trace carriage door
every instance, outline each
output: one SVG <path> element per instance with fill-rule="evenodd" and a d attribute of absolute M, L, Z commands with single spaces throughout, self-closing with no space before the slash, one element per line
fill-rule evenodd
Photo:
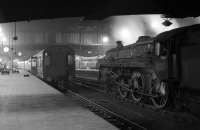
<path fill-rule="evenodd" d="M 75 69 L 73 63 L 74 65 L 74 62 L 73 57 L 74 59 L 73 55 L 69 54 L 67 54 L 66 57 L 66 74 L 68 78 L 70 76 L 68 75 L 73 75 L 74 69 Z"/>

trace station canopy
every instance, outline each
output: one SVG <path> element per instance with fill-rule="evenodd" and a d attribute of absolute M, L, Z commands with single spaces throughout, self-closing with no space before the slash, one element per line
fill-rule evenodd
<path fill-rule="evenodd" d="M 63 26 L 66 24 L 65 19 L 73 19 L 80 18 L 86 23 L 89 21 L 101 21 L 111 16 L 128 15 L 155 14 L 163 14 L 163 18 L 175 18 L 196 17 L 200 16 L 199 5 L 198 3 L 193 2 L 193 0 L 188 1 L 174 0 L 123 0 L 125 1 L 117 0 L 67 0 L 64 2 L 52 0 L 53 1 L 48 0 L 36 1 L 37 0 L 25 1 L 22 2 L 18 0 L 16 1 L 7 0 L 3 3 L 1 3 L 0 10 L 0 22 L 2 29 L 5 34 L 10 32 L 14 32 L 14 24 L 12 23 L 17 23 L 16 27 L 18 39 L 15 44 L 16 52 L 20 51 L 25 60 L 26 59 L 33 54 L 34 54 L 39 50 L 46 47 L 47 44 L 40 42 L 44 33 L 46 37 L 46 32 L 44 30 L 49 32 L 50 41 L 52 41 L 47 43 L 51 43 L 55 42 L 54 38 L 50 37 L 52 32 L 62 32 L 61 28 L 62 29 L 69 28 L 67 31 L 70 31 L 70 27 L 74 29 L 74 27 L 80 27 L 79 31 L 82 26 Z M 77 50 L 77 54 L 87 56 L 96 56 L 99 52 L 95 50 L 100 50 L 102 46 L 84 46 L 80 47 L 77 43 L 77 45 L 73 44 L 74 48 L 78 48 Z M 11 33 L 7 39 L 7 43 L 10 42 L 13 34 Z M 1 42 L 2 45 L 1 50 L 4 44 L 5 47 L 6 43 Z M 38 37 L 32 40 L 32 36 Z M 71 23 L 76 24 L 75 21 Z M 58 24 L 52 24 L 56 22 Z M 57 39 L 59 40 L 59 36 Z M 47 30 L 52 29 L 49 31 Z M 78 51 L 83 50 L 85 51 Z M 7 4 L 4 3 L 7 2 Z"/>
<path fill-rule="evenodd" d="M 86 19 L 103 19 L 110 16 L 121 15 L 149 14 L 165 14 L 165 17 L 178 18 L 191 17 L 195 17 L 200 16 L 200 13 L 198 5 L 200 5 L 193 0 L 188 1 L 176 0 L 127 0 L 123 1 L 113 0 L 74 0 L 68 0 L 64 2 L 58 1 L 53 0 L 53 1 L 46 0 L 42 1 L 34 1 L 36 0 L 28 1 L 22 1 L 24 2 L 16 1 L 9 1 L 5 4 L 1 3 L 0 14 L 0 23 L 19 21 L 26 21 L 40 19 L 50 19 L 66 17 L 83 17 Z"/>

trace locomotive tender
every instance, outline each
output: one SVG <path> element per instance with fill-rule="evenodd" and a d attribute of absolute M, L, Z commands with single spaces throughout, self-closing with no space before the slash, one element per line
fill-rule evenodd
<path fill-rule="evenodd" d="M 105 89 L 106 87 L 107 92 L 114 92 L 118 94 L 123 98 L 130 97 L 136 102 L 140 102 L 145 101 L 144 99 L 150 99 L 152 103 L 155 108 L 163 108 L 170 104 L 176 104 L 179 99 L 185 103 L 190 103 L 192 100 L 199 103 L 200 85 L 200 77 L 199 79 L 200 70 L 200 24 L 174 29 L 160 34 L 153 38 L 145 36 L 139 38 L 139 40 L 135 43 L 130 45 L 112 49 L 107 52 L 105 57 L 99 61 L 99 79 L 106 84 Z"/>
<path fill-rule="evenodd" d="M 63 88 L 65 85 L 64 84 L 66 83 L 73 78 L 74 78 L 75 74 L 75 53 L 73 49 L 68 46 L 64 45 L 54 45 L 43 50 L 33 56 L 28 60 L 24 63 L 27 63 L 27 68 L 31 73 L 44 80 L 48 82 L 55 83 L 57 84 L 59 88 Z"/>

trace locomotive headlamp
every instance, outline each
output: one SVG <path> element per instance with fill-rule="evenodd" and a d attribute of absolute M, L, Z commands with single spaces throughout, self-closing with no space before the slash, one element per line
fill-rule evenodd
<path fill-rule="evenodd" d="M 48 56 L 48 53 L 46 51 L 45 56 Z"/>

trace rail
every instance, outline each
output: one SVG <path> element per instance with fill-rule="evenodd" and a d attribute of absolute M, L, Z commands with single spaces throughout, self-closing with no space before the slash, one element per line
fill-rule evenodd
<path fill-rule="evenodd" d="M 74 92 L 70 90 L 68 90 L 69 95 L 70 94 L 77 99 L 82 103 L 83 103 L 83 105 L 95 113 L 109 122 L 118 128 L 124 130 L 146 130 L 148 129 L 144 127 L 139 124 L 136 123 L 118 114 L 113 112 L 102 106 L 82 96 L 77 93 Z"/>

